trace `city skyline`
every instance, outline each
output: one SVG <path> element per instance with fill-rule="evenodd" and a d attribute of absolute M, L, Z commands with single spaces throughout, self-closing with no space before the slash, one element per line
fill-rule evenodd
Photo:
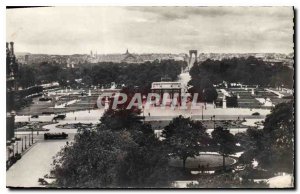
<path fill-rule="evenodd" d="M 126 49 L 133 53 L 186 53 L 191 49 L 196 49 L 201 53 L 293 53 L 293 9 L 289 7 L 174 7 L 170 9 L 166 7 L 46 7 L 42 8 L 11 9 L 7 10 L 7 41 L 19 42 L 15 49 L 16 52 L 26 52 L 36 54 L 59 54 L 63 55 L 78 54 L 89 54 L 91 50 L 100 54 L 125 53 Z"/>
<path fill-rule="evenodd" d="M 90 50 L 89 52 L 81 53 L 73 53 L 65 54 L 47 53 L 40 53 L 22 52 L 17 52 L 14 54 L 19 55 L 52 55 L 63 56 L 82 55 L 87 55 L 91 56 L 91 51 L 93 52 L 93 56 L 112 55 L 124 55 L 126 54 L 126 50 L 123 52 L 119 52 L 103 53 L 95 52 L 94 54 L 94 50 Z M 287 55 L 294 54 L 294 52 L 293 51 L 289 53 L 277 52 L 268 52 L 270 53 L 260 52 L 257 53 L 253 52 L 233 52 L 229 53 L 223 52 L 199 52 L 198 50 L 198 55 L 201 54 L 207 55 L 208 54 L 218 54 L 223 55 L 221 54 L 227 55 L 231 55 L 229 54 L 236 55 L 243 55 L 250 54 L 248 55 L 255 54 L 270 54 Z M 176 55 L 189 54 L 189 50 L 184 51 L 180 53 L 162 52 L 163 53 L 155 52 L 142 52 L 144 53 L 136 52 L 131 52 L 129 51 L 130 54 L 141 55 L 157 54 L 168 55 L 168 54 L 172 55 Z"/>

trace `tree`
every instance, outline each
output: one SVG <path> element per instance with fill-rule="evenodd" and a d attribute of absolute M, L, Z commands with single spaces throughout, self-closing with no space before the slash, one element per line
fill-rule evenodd
<path fill-rule="evenodd" d="M 203 177 L 198 179 L 198 183 L 192 183 L 187 185 L 188 188 L 268 188 L 268 184 L 267 183 L 263 181 L 259 182 L 255 182 L 251 180 L 246 179 L 240 180 L 238 175 L 230 173 L 231 174 L 224 174 L 212 176 L 208 178 L 207 177 Z"/>
<path fill-rule="evenodd" d="M 47 83 L 56 81 L 60 81 L 59 76 L 62 71 L 62 67 L 59 65 L 55 63 L 45 62 L 43 62 L 39 64 L 34 68 L 37 70 L 37 80 L 41 83 Z"/>
<path fill-rule="evenodd" d="M 241 156 L 240 161 L 249 166 L 249 162 L 253 161 L 254 159 L 258 161 L 258 167 L 267 170 L 274 172 L 285 172 L 292 173 L 294 170 L 294 114 L 293 101 L 290 102 L 278 104 L 271 110 L 271 114 L 267 115 L 264 124 L 263 130 L 253 129 L 247 129 L 248 142 L 247 144 L 252 146 L 247 146 L 243 155 Z"/>
<path fill-rule="evenodd" d="M 115 109 L 117 110 L 112 109 L 108 109 L 100 119 L 101 123 L 107 126 L 112 130 L 118 130 L 129 129 L 135 124 L 136 124 L 138 125 L 142 123 L 138 116 L 139 115 L 135 113 L 130 110 L 126 109 Z"/>
<path fill-rule="evenodd" d="M 107 130 L 102 130 L 92 131 L 83 129 L 76 134 L 74 143 L 70 146 L 64 147 L 57 155 L 53 163 L 54 167 L 53 173 L 56 178 L 56 185 L 60 187 L 77 188 L 101 188 L 118 186 L 116 181 L 118 175 L 117 168 L 125 157 L 128 149 L 134 146 L 134 143 L 126 132 L 114 132 Z"/>
<path fill-rule="evenodd" d="M 282 64 L 274 65 L 274 66 L 264 61 L 258 59 L 252 56 L 246 58 L 240 58 L 222 59 L 221 61 L 208 59 L 206 61 L 200 62 L 192 67 L 190 73 L 192 86 L 197 88 L 198 83 L 205 79 L 209 79 L 213 84 L 219 84 L 224 81 L 229 82 L 238 82 L 249 85 L 256 85 L 267 86 L 271 85 L 273 87 L 280 86 L 284 85 L 284 87 L 293 88 L 293 69 L 290 68 Z"/>
<path fill-rule="evenodd" d="M 238 142 L 244 151 L 244 152 L 239 158 L 239 162 L 249 167 L 252 167 L 252 164 L 255 158 L 263 148 L 263 131 L 260 129 L 255 128 L 257 127 L 251 127 L 247 129 L 246 133 L 239 133 L 235 135 L 235 138 Z"/>
<path fill-rule="evenodd" d="M 150 93 L 151 83 L 156 81 L 160 81 L 162 77 L 168 75 L 172 80 L 176 80 L 181 71 L 181 67 L 186 67 L 186 62 L 181 61 L 167 60 L 139 63 L 141 64 L 134 64 L 110 62 L 89 63 L 85 62 L 77 68 L 64 68 L 64 66 L 53 61 L 46 60 L 46 61 L 28 66 L 22 66 L 22 73 L 17 75 L 26 74 L 30 76 L 21 77 L 19 82 L 24 87 L 34 82 L 36 84 L 47 83 L 57 81 L 63 86 L 77 85 L 74 79 L 82 79 L 82 83 L 87 86 L 94 85 L 109 85 L 114 82 L 128 86 L 135 86 L 139 88 L 141 93 Z"/>
<path fill-rule="evenodd" d="M 92 84 L 92 78 L 88 75 L 84 75 L 86 76 L 82 77 L 82 81 L 86 86 L 90 87 Z"/>
<path fill-rule="evenodd" d="M 31 87 L 29 86 L 34 86 L 36 83 L 36 74 L 34 68 L 30 66 L 26 65 L 23 65 L 19 67 L 19 73 L 16 75 L 18 76 L 17 79 L 18 85 L 24 88 Z"/>
<path fill-rule="evenodd" d="M 236 142 L 233 134 L 231 134 L 229 130 L 223 129 L 223 127 L 218 126 L 212 133 L 212 140 L 217 144 L 219 148 L 219 152 L 223 157 L 223 167 L 224 171 L 226 169 L 225 158 L 226 157 L 230 154 L 233 154 L 235 150 L 235 144 Z"/>
<path fill-rule="evenodd" d="M 139 122 L 134 118 L 135 113 L 134 109 L 122 109 L 125 107 L 121 106 L 114 110 L 112 110 L 101 118 L 101 123 L 95 129 L 89 130 L 82 129 L 76 134 L 74 143 L 70 146 L 66 146 L 57 156 L 54 162 L 55 167 L 53 173 L 57 180 L 55 184 L 61 187 L 93 188 L 114 187 L 169 187 L 173 179 L 177 176 L 175 171 L 170 168 L 168 164 L 168 154 L 162 142 L 156 138 L 150 125 Z"/>
<path fill-rule="evenodd" d="M 227 107 L 238 107 L 238 100 L 237 96 L 233 95 L 235 96 L 226 96 Z"/>
<path fill-rule="evenodd" d="M 112 102 L 109 108 L 100 119 L 101 123 L 107 126 L 111 129 L 114 130 L 118 130 L 129 129 L 134 125 L 138 125 L 142 123 L 140 117 L 139 117 L 141 110 L 134 106 L 129 109 L 127 109 L 128 105 L 130 102 L 135 92 L 133 88 L 130 88 L 126 87 L 121 90 L 121 93 L 123 93 L 127 95 L 127 99 L 125 103 L 119 104 L 114 110 L 112 107 Z"/>
<path fill-rule="evenodd" d="M 189 85 L 193 86 L 188 91 L 193 94 L 196 93 L 198 93 L 198 100 L 206 102 L 212 102 L 217 100 L 218 94 L 215 87 L 214 87 L 212 83 L 207 77 L 203 75 L 202 77 L 200 74 L 198 78 L 198 76 L 189 81 Z"/>
<path fill-rule="evenodd" d="M 260 153 L 257 158 L 261 166 L 266 168 L 280 170 L 289 172 L 293 172 L 294 168 L 294 114 L 293 101 L 289 101 L 291 102 L 278 104 L 265 119 L 263 131 L 263 138 L 261 142 L 257 142 L 263 145 Z"/>
<path fill-rule="evenodd" d="M 216 90 L 212 85 L 211 87 L 205 88 L 203 92 L 203 95 L 206 102 L 212 102 L 216 101 L 216 100 L 218 96 L 218 94 Z"/>
<path fill-rule="evenodd" d="M 121 164 L 118 169 L 118 182 L 120 186 L 125 187 L 166 187 L 170 186 L 171 180 L 176 179 L 176 176 L 174 176 L 174 171 L 169 167 L 168 162 L 168 156 L 166 150 L 161 141 L 156 138 L 153 133 L 151 135 L 140 131 L 131 131 L 132 137 L 137 145 L 129 151 Z"/>
<path fill-rule="evenodd" d="M 173 179 L 176 178 L 173 173 L 174 171 L 168 165 L 168 157 L 162 142 L 155 138 L 154 134 L 151 135 L 143 130 L 130 131 L 126 130 L 120 131 L 112 131 L 104 125 L 99 125 L 97 129 L 91 130 L 81 129 L 76 135 L 73 143 L 63 148 L 57 155 L 53 163 L 54 167 L 52 172 L 56 179 L 54 186 L 60 187 L 77 188 L 136 187 L 138 188 L 153 187 L 169 187 Z"/>
<path fill-rule="evenodd" d="M 209 137 L 206 131 L 201 122 L 197 121 L 193 121 L 189 118 L 184 118 L 183 115 L 175 118 L 170 122 L 168 126 L 165 127 L 162 133 L 165 138 L 165 142 L 170 152 L 171 156 L 180 158 L 183 162 L 183 166 L 184 170 L 187 157 L 194 157 L 199 155 L 201 150 L 206 147 L 209 141 Z"/>

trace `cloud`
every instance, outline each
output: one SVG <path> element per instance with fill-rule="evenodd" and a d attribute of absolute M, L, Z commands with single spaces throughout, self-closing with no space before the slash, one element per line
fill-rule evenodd
<path fill-rule="evenodd" d="M 150 6 L 148 7 L 127 7 L 128 10 L 151 13 L 157 15 L 161 19 L 171 20 L 182 19 L 186 19 L 190 17 L 195 15 L 203 17 L 210 17 L 239 16 L 246 16 L 244 15 L 262 17 L 262 16 L 279 17 L 279 18 L 286 17 L 290 17 L 292 13 L 286 10 L 292 10 L 292 7 L 212 7 L 202 6 L 196 7 L 198 6 L 192 7 L 187 6 L 167 7 Z"/>
<path fill-rule="evenodd" d="M 71 54 L 76 53 L 87 53 L 91 50 L 96 50 L 100 53 L 117 53 L 124 52 L 127 48 L 136 53 L 170 52 L 179 53 L 186 52 L 190 49 L 197 49 L 201 52 L 293 52 L 293 7 L 52 7 L 50 8 L 43 8 L 7 10 L 7 26 L 6 31 L 8 41 L 16 41 L 16 50 L 37 53 Z"/>

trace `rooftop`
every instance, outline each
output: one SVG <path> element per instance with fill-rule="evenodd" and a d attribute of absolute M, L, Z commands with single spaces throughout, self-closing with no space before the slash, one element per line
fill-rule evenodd
<path fill-rule="evenodd" d="M 152 85 L 151 89 L 181 89 L 181 83 L 179 82 L 153 82 Z"/>

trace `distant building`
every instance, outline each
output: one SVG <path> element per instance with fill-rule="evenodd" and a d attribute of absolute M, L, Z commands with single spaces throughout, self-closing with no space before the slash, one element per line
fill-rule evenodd
<path fill-rule="evenodd" d="M 127 48 L 124 59 L 120 62 L 133 63 L 140 63 L 144 61 L 140 59 L 139 58 L 139 57 L 132 55 L 134 54 L 129 53 L 128 49 Z"/>
<path fill-rule="evenodd" d="M 16 115 L 15 108 L 15 103 L 14 101 L 15 97 L 15 93 L 17 90 L 16 80 L 15 79 L 17 75 L 18 71 L 18 65 L 14 51 L 14 44 L 15 43 L 11 42 L 10 43 L 6 43 L 6 97 L 7 101 L 6 106 L 6 140 L 8 140 L 14 137 L 14 131 L 15 113 Z"/>
<path fill-rule="evenodd" d="M 179 105 L 181 104 L 182 86 L 180 82 L 175 82 L 167 81 L 169 82 L 162 81 L 160 82 L 153 82 L 151 87 L 151 91 L 152 93 L 156 93 L 160 95 L 160 103 L 162 103 L 162 99 L 164 94 L 167 93 L 169 94 L 170 99 L 174 99 L 172 98 L 176 95 L 174 94 L 178 94 L 178 99 Z"/>
<path fill-rule="evenodd" d="M 24 60 L 26 65 L 27 64 L 29 63 L 29 55 L 25 55 Z"/>

